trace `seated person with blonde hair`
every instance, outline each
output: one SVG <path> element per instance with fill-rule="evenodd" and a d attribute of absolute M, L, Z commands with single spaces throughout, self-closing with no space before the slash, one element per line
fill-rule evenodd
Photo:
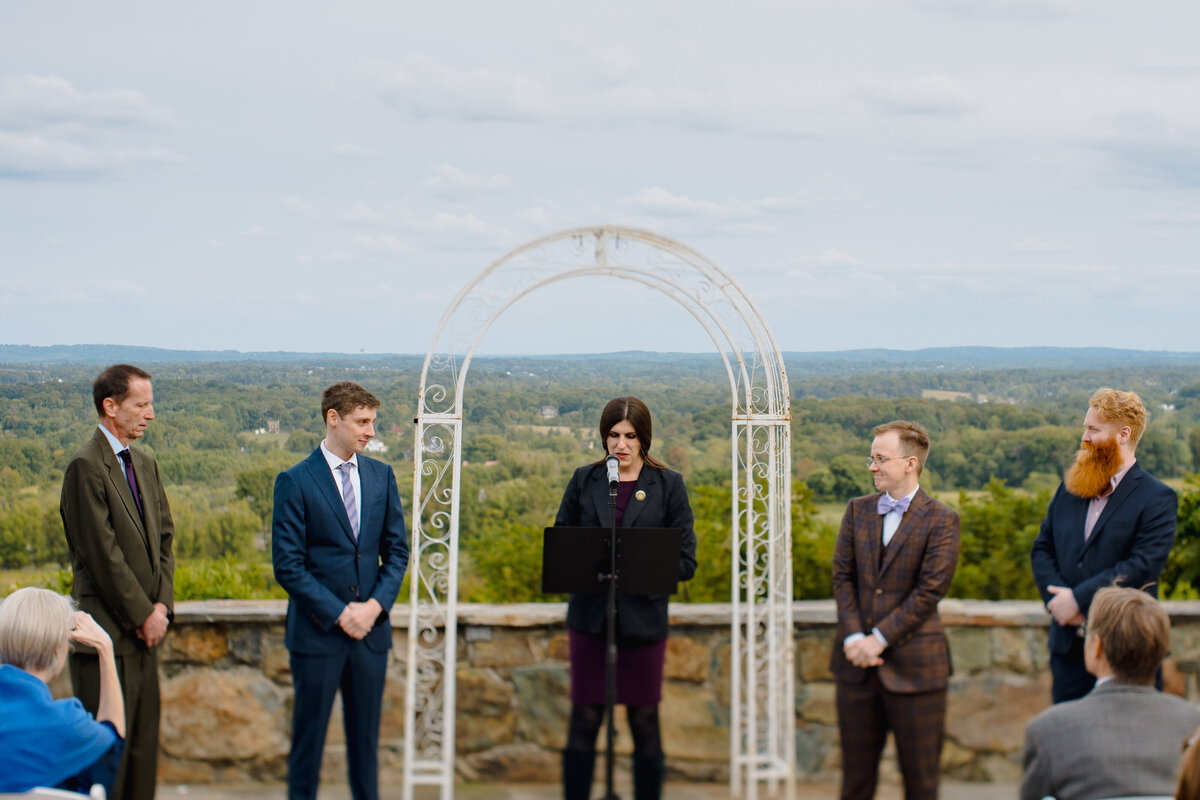
<path fill-rule="evenodd" d="M 125 714 L 111 638 L 88 614 L 75 610 L 71 599 L 46 589 L 22 587 L 0 602 L 0 792 L 23 792 L 42 786 L 86 792 L 96 783 L 111 791 L 124 746 Z M 71 641 L 94 648 L 100 657 L 100 703 L 96 721 L 76 698 L 53 700 L 48 685 L 64 667 Z"/>
<path fill-rule="evenodd" d="M 1096 686 L 1083 698 L 1054 705 L 1028 723 L 1023 755 L 1024 773 L 1020 788 L 1020 800 L 1038 800 L 1049 795 L 1061 800 L 1088 800 L 1125 796 L 1171 796 L 1179 773 L 1179 745 L 1200 723 L 1200 709 L 1179 698 L 1154 689 L 1155 677 L 1169 648 L 1170 620 L 1155 598 L 1133 588 L 1110 587 L 1098 590 L 1091 602 L 1083 651 L 1087 670 L 1096 677 Z"/>

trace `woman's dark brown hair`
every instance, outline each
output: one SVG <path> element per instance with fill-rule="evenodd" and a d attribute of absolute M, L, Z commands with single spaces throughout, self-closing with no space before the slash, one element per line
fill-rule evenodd
<path fill-rule="evenodd" d="M 639 441 L 641 457 L 645 463 L 658 468 L 665 468 L 666 464 L 652 456 L 650 452 L 652 441 L 652 424 L 650 411 L 644 402 L 632 396 L 614 398 L 607 403 L 602 412 L 599 425 L 599 430 L 601 442 L 607 455 L 607 443 L 609 434 L 614 426 L 622 421 L 629 421 L 634 429 Z"/>

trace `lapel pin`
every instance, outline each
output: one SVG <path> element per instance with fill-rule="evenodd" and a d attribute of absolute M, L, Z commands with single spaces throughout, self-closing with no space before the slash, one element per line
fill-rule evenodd
<path fill-rule="evenodd" d="M 644 501 L 646 497 L 646 494 L 644 490 L 638 490 L 635 494 L 636 500 L 640 501 Z"/>

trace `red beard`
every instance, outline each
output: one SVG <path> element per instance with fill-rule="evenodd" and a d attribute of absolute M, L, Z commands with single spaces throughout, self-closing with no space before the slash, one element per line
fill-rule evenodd
<path fill-rule="evenodd" d="M 1120 471 L 1122 464 L 1120 449 L 1115 437 L 1095 442 L 1082 442 L 1075 463 L 1068 468 L 1064 478 L 1066 488 L 1070 493 L 1085 499 L 1096 498 L 1109 489 L 1112 477 Z"/>

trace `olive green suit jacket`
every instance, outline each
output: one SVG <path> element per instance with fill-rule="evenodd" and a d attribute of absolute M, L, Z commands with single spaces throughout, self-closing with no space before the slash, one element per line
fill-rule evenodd
<path fill-rule="evenodd" d="M 72 596 L 111 636 L 116 654 L 129 654 L 145 648 L 135 631 L 152 614 L 155 603 L 161 602 L 173 613 L 173 522 L 155 459 L 135 448 L 131 448 L 133 466 L 142 500 L 144 515 L 140 515 L 120 463 L 103 432 L 97 428 L 94 436 L 72 456 L 64 477 L 59 507 L 68 543 L 74 579 Z"/>

